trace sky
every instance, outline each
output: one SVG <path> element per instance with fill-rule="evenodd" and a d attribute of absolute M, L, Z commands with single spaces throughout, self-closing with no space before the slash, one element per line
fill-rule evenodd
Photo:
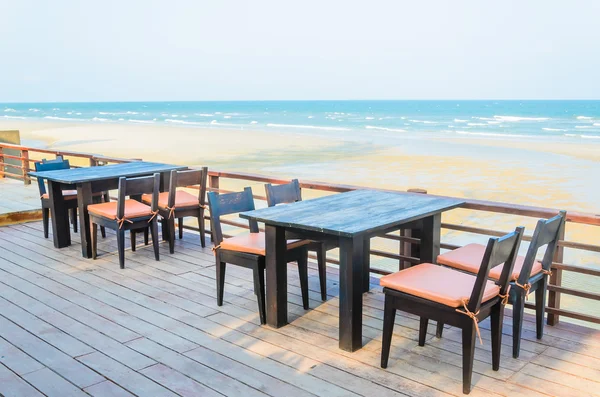
<path fill-rule="evenodd" d="M 391 99 L 600 99 L 600 0 L 509 0 L 495 1 L 473 0 L 345 0 L 292 1 L 272 0 L 180 0 L 162 1 L 0 0 L 0 102 L 214 100 Z"/>

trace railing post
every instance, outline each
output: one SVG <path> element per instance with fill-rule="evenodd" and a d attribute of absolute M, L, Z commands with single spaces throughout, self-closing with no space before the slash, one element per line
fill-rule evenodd
<path fill-rule="evenodd" d="M 558 309 L 560 309 L 560 300 L 561 296 L 559 291 L 548 291 L 548 307 Z M 552 274 L 550 277 L 549 284 L 561 287 L 562 281 L 562 269 L 552 269 Z M 557 246 L 553 261 L 559 263 L 563 263 L 564 255 L 564 246 Z M 559 314 L 548 313 L 547 324 L 551 326 L 557 325 L 559 322 Z M 566 221 L 559 232 L 559 241 L 563 241 L 565 238 Z"/>
<path fill-rule="evenodd" d="M 94 167 L 98 165 L 98 164 L 97 160 L 92 157 L 89 158 L 89 163 L 90 167 Z"/>
<path fill-rule="evenodd" d="M 410 242 L 400 241 L 399 248 L 399 254 L 411 257 L 412 256 L 416 256 L 420 257 L 419 246 L 415 246 Z M 400 229 L 400 236 L 407 237 L 411 237 L 420 238 L 420 230 L 404 229 Z M 399 262 L 399 270 L 402 270 L 411 266 L 411 262 L 400 259 Z M 427 190 L 418 188 L 412 188 L 407 190 L 406 192 L 423 194 L 427 194 Z"/>
<path fill-rule="evenodd" d="M 209 176 L 209 187 L 215 189 L 219 189 L 219 176 L 217 175 L 211 176 L 213 175 Z"/>
<path fill-rule="evenodd" d="M 4 148 L 0 147 L 0 178 L 4 178 L 5 176 L 5 169 L 4 162 L 3 149 Z"/>
<path fill-rule="evenodd" d="M 29 155 L 28 150 L 21 150 L 22 164 L 22 174 L 25 186 L 26 185 L 30 185 L 31 183 L 31 179 L 29 175 L 28 176 L 29 168 Z"/>

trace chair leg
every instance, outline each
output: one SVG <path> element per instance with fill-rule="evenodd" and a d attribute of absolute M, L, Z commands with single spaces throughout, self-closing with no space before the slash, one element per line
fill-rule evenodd
<path fill-rule="evenodd" d="M 179 234 L 179 238 L 180 240 L 183 239 L 183 218 L 178 218 L 178 224 Z"/>
<path fill-rule="evenodd" d="M 471 389 L 472 374 L 473 368 L 474 355 L 475 345 L 475 338 L 476 334 L 475 329 L 473 323 L 462 329 L 463 357 L 463 394 L 469 394 Z"/>
<path fill-rule="evenodd" d="M 513 303 L 513 357 L 518 359 L 520 351 L 520 344 L 522 329 L 522 325 L 524 313 L 524 294 L 520 290 L 516 295 L 515 299 Z"/>
<path fill-rule="evenodd" d="M 546 304 L 546 294 L 547 290 L 548 276 L 544 276 L 542 280 L 539 281 L 539 285 L 535 292 L 536 316 L 536 335 L 537 339 L 542 339 L 544 331 L 544 320 Z"/>
<path fill-rule="evenodd" d="M 42 210 L 43 226 L 44 238 L 48 238 L 49 236 L 49 215 L 50 211 L 49 208 L 43 208 Z"/>
<path fill-rule="evenodd" d="M 419 346 L 424 346 L 426 338 L 429 319 L 424 317 L 420 317 L 419 337 L 419 341 L 418 342 Z"/>
<path fill-rule="evenodd" d="M 102 238 L 106 238 L 106 230 L 104 226 L 100 226 L 100 230 Z"/>
<path fill-rule="evenodd" d="M 96 259 L 97 255 L 97 233 L 98 227 L 97 229 L 97 224 L 90 222 L 90 235 L 92 251 L 92 259 Z"/>
<path fill-rule="evenodd" d="M 442 338 L 444 326 L 444 323 L 438 321 L 436 327 L 436 337 L 438 338 Z"/>
<path fill-rule="evenodd" d="M 217 293 L 217 305 L 222 307 L 223 303 L 224 289 L 225 280 L 225 276 L 226 262 L 220 262 L 218 257 L 217 259 L 216 268 Z"/>
<path fill-rule="evenodd" d="M 308 260 L 307 256 L 308 252 L 304 247 L 303 253 L 297 262 L 298 266 L 302 298 L 303 306 L 304 310 L 309 310 L 309 301 L 308 278 Z"/>
<path fill-rule="evenodd" d="M 266 324 L 266 318 L 265 295 L 265 271 L 259 267 L 254 267 L 254 285 L 255 293 L 257 296 L 259 311 L 260 320 L 261 324 Z"/>
<path fill-rule="evenodd" d="M 175 235 L 175 222 L 174 218 L 171 218 L 167 220 L 168 228 L 169 250 L 169 251 L 172 255 L 174 253 Z"/>
<path fill-rule="evenodd" d="M 381 368 L 387 368 L 392 337 L 396 311 L 395 307 L 393 305 L 392 298 L 385 296 L 384 315 L 384 319 L 382 339 Z"/>
<path fill-rule="evenodd" d="M 120 268 L 124 270 L 125 252 L 125 230 L 119 229 L 117 229 L 117 240 L 119 259 Z"/>
<path fill-rule="evenodd" d="M 71 214 L 71 221 L 73 226 L 73 230 L 76 234 L 78 231 L 77 212 L 77 208 L 73 208 L 70 210 Z"/>
<path fill-rule="evenodd" d="M 324 244 L 319 244 L 317 251 L 316 249 L 319 276 L 321 296 L 322 301 L 327 301 L 327 287 L 326 264 L 326 250 Z"/>
<path fill-rule="evenodd" d="M 144 227 L 144 244 L 147 246 L 149 243 L 149 231 L 150 227 L 146 227 L 145 229 Z M 154 241 L 154 236 L 153 239 Z"/>
<path fill-rule="evenodd" d="M 205 234 L 206 234 L 205 230 L 204 211 L 200 209 L 198 219 L 198 224 L 200 236 L 200 239 L 201 247 L 204 248 L 206 243 L 205 240 Z"/>
<path fill-rule="evenodd" d="M 490 317 L 491 319 L 492 352 L 492 362 L 494 371 L 498 371 L 499 369 L 501 349 L 502 334 L 503 320 L 504 306 L 500 303 L 495 305 L 492 309 Z"/>
<path fill-rule="evenodd" d="M 134 230 L 130 230 L 130 232 L 131 248 L 132 252 L 135 252 L 136 250 L 136 231 Z"/>
<path fill-rule="evenodd" d="M 159 261 L 159 250 L 158 231 L 158 227 L 157 220 L 153 219 L 151 223 L 150 228 L 151 231 L 153 248 L 155 256 L 156 261 Z M 146 228 L 145 231 L 145 235 L 146 245 L 147 243 L 147 238 L 148 228 Z"/>
<path fill-rule="evenodd" d="M 163 218 L 161 221 L 162 240 L 164 241 L 168 241 L 169 240 L 168 235 L 168 223 L 167 219 Z"/>

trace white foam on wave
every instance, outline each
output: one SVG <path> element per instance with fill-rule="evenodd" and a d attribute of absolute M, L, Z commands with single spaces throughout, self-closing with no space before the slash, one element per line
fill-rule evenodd
<path fill-rule="evenodd" d="M 99 114 L 104 115 L 114 115 L 119 113 L 104 112 L 100 112 L 102 111 L 98 112 Z"/>
<path fill-rule="evenodd" d="M 575 126 L 575 128 L 580 129 L 585 129 L 594 128 L 594 126 L 592 125 L 579 125 Z"/>
<path fill-rule="evenodd" d="M 365 120 L 374 120 L 374 117 L 365 117 Z"/>
<path fill-rule="evenodd" d="M 80 121 L 83 119 L 73 118 L 68 118 L 53 116 L 45 116 L 44 119 L 56 120 L 67 121 Z"/>
<path fill-rule="evenodd" d="M 600 139 L 600 136 L 594 135 L 581 135 L 581 138 L 586 139 Z"/>
<path fill-rule="evenodd" d="M 589 120 L 593 119 L 593 117 L 585 116 L 577 116 L 576 119 L 581 120 Z"/>
<path fill-rule="evenodd" d="M 402 129 L 397 129 L 384 127 L 380 127 L 367 125 L 365 128 L 368 129 L 378 130 L 390 132 L 407 132 L 406 130 Z"/>
<path fill-rule="evenodd" d="M 60 108 L 52 108 L 53 112 L 54 111 L 60 110 Z"/>
<path fill-rule="evenodd" d="M 495 120 L 495 118 L 483 117 L 479 117 L 473 116 L 472 119 L 488 121 L 489 120 Z"/>
<path fill-rule="evenodd" d="M 26 119 L 26 117 L 20 116 L 14 116 L 4 115 L 3 117 L 6 119 Z"/>
<path fill-rule="evenodd" d="M 512 116 L 500 116 L 496 115 L 495 114 L 494 119 L 502 121 L 510 121 L 514 122 L 523 121 L 545 121 L 549 119 L 550 118 L 536 117 L 532 117 Z"/>
<path fill-rule="evenodd" d="M 125 114 L 135 115 L 140 113 L 132 111 L 127 111 Z"/>
<path fill-rule="evenodd" d="M 16 112 L 16 110 L 11 108 L 6 108 L 5 107 L 4 112 Z"/>
<path fill-rule="evenodd" d="M 41 110 L 36 108 L 35 108 L 31 108 L 27 110 L 34 112 L 38 112 Z"/>
<path fill-rule="evenodd" d="M 593 123 L 593 126 L 600 126 L 600 123 Z"/>
<path fill-rule="evenodd" d="M 416 123 L 433 124 L 436 124 L 436 122 L 425 120 L 412 120 L 412 119 L 408 121 Z"/>
<path fill-rule="evenodd" d="M 222 117 L 225 119 L 229 119 L 232 117 L 228 115 L 226 115 Z"/>
<path fill-rule="evenodd" d="M 214 114 L 200 113 L 195 113 L 194 115 L 202 117 L 212 117 L 213 115 Z M 167 114 L 162 114 L 165 115 Z"/>
<path fill-rule="evenodd" d="M 312 125 L 304 125 L 284 124 L 280 124 L 268 123 L 267 126 L 269 127 L 290 128 L 312 129 L 322 130 L 341 131 L 349 131 L 349 128 L 337 127 L 314 126 Z"/>
<path fill-rule="evenodd" d="M 468 122 L 468 120 L 458 119 L 457 120 L 455 117 L 454 122 L 460 123 L 464 123 Z"/>
<path fill-rule="evenodd" d="M 497 125 L 502 123 L 502 121 L 487 121 L 487 124 L 492 125 Z"/>
<path fill-rule="evenodd" d="M 100 121 L 102 122 L 106 121 L 110 121 L 109 119 L 103 118 L 95 117 L 91 120 L 94 121 Z"/>
<path fill-rule="evenodd" d="M 181 124 L 188 125 L 206 125 L 206 123 L 204 122 L 194 122 L 181 120 L 175 119 L 165 119 L 165 122 Z"/>
<path fill-rule="evenodd" d="M 494 133 L 480 132 L 458 131 L 454 131 L 458 134 L 465 135 L 481 136 L 498 137 L 522 137 L 520 138 L 534 137 L 530 135 L 508 134 Z"/>
<path fill-rule="evenodd" d="M 562 132 L 567 131 L 569 130 L 562 129 L 552 128 L 548 128 L 544 127 L 543 129 L 542 127 L 542 130 L 547 131 L 551 131 Z"/>
<path fill-rule="evenodd" d="M 74 114 L 78 115 L 81 115 L 83 113 L 78 112 Z"/>
<path fill-rule="evenodd" d="M 258 122 L 256 121 L 251 121 L 250 124 L 258 124 Z"/>
<path fill-rule="evenodd" d="M 484 123 L 467 123 L 468 126 L 485 126 L 488 124 Z"/>
<path fill-rule="evenodd" d="M 130 119 L 127 121 L 135 123 L 149 124 L 153 124 L 155 122 L 151 120 L 144 120 Z"/>
<path fill-rule="evenodd" d="M 568 134 L 564 134 L 564 136 L 571 137 L 576 137 L 577 135 L 578 134 L 566 133 Z"/>

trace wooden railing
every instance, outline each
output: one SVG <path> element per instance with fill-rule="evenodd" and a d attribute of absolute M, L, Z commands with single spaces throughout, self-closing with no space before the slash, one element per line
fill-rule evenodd
<path fill-rule="evenodd" d="M 565 248 L 594 253 L 600 253 L 600 245 L 566 240 L 563 231 L 552 266 L 552 274 L 548 288 L 548 324 L 553 325 L 557 324 L 560 316 L 600 324 L 600 317 L 573 310 L 561 308 L 561 295 L 567 295 L 600 303 L 600 293 L 562 286 L 563 272 L 570 272 L 600 278 L 600 266 L 585 266 L 563 262 Z M 0 166 L 0 177 L 7 176 L 24 180 L 26 184 L 30 182 L 27 172 L 30 168 L 30 164 L 42 155 L 62 155 L 68 158 L 87 159 L 88 166 L 96 166 L 111 163 L 121 163 L 135 160 L 108 157 L 82 153 L 32 148 L 0 143 L 0 165 L 6 166 L 3 157 L 22 161 L 21 165 L 13 168 L 22 171 L 17 173 L 8 173 Z M 471 199 L 462 199 L 466 202 L 461 209 L 503 215 L 514 215 L 532 218 L 548 218 L 557 214 L 559 209 L 546 208 Z M 398 261 L 398 267 L 402 268 L 408 263 L 419 263 L 418 253 L 419 237 L 401 233 L 395 234 L 386 234 L 379 237 L 395 243 L 396 250 L 371 248 L 371 255 Z M 290 179 L 285 179 L 238 172 L 229 172 L 210 170 L 209 175 L 209 190 L 224 193 L 230 191 L 222 187 L 225 182 L 237 187 L 249 183 L 287 183 Z M 360 186 L 301 180 L 299 185 L 304 189 L 319 194 L 335 193 L 366 188 Z M 447 231 L 489 236 L 499 236 L 507 232 L 492 229 L 463 225 L 455 223 L 443 222 L 441 227 Z M 568 210 L 566 231 L 570 225 L 587 225 L 594 228 L 600 226 L 600 214 L 593 214 Z M 247 224 L 237 220 L 223 220 L 223 223 L 233 227 L 247 228 Z M 442 241 L 441 249 L 454 249 L 460 246 Z M 373 273 L 388 274 L 391 270 L 371 267 Z M 3 149 L 17 151 L 20 155 L 3 156 Z M 255 200 L 265 201 L 266 197 L 255 193 Z M 338 264 L 337 260 L 330 257 L 327 262 Z M 419 194 L 417 193 L 388 190 L 404 194 Z M 186 229 L 198 230 L 196 227 L 185 225 Z M 526 235 L 523 240 L 530 241 L 532 236 Z M 534 308 L 528 302 L 527 307 Z"/>

